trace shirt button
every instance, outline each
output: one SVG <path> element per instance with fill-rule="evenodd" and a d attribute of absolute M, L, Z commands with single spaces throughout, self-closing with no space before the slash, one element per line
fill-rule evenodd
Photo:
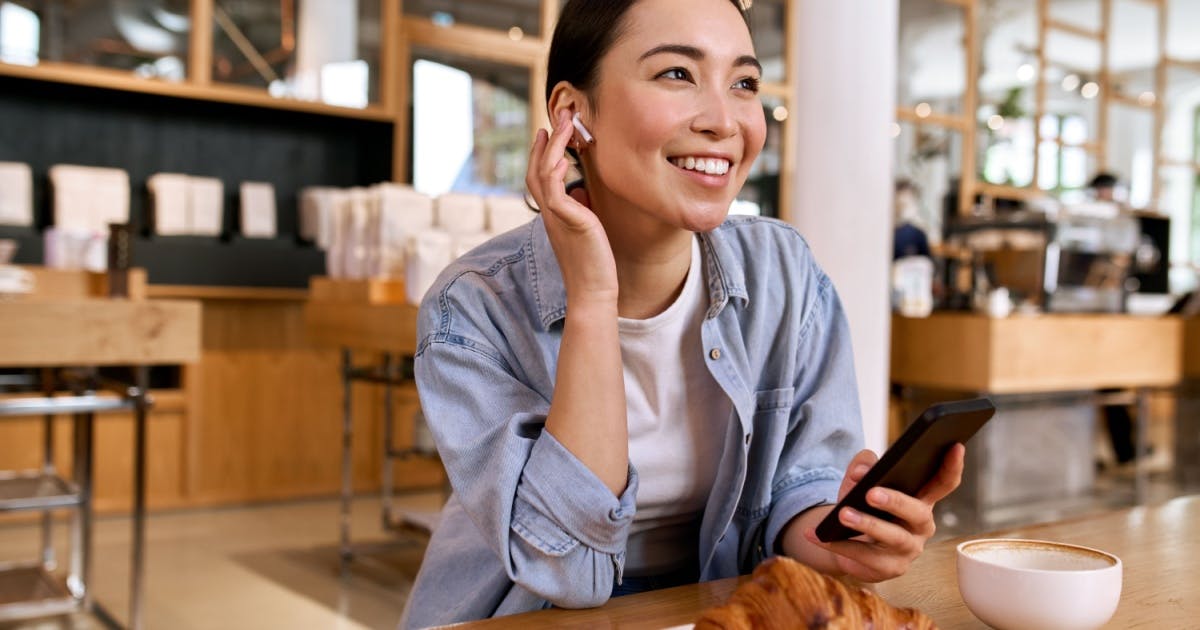
<path fill-rule="evenodd" d="M 748 445 L 750 444 L 752 436 L 752 433 L 747 433 L 745 436 L 745 444 Z"/>
<path fill-rule="evenodd" d="M 710 350 L 709 356 L 713 360 L 719 360 L 721 356 L 721 350 L 718 348 L 714 348 Z"/>

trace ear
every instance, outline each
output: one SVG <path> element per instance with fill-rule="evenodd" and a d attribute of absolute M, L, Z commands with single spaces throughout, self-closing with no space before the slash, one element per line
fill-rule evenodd
<path fill-rule="evenodd" d="M 552 127 L 556 122 L 562 110 L 567 110 L 569 117 L 579 112 L 584 123 L 588 124 L 590 120 L 590 114 L 585 93 L 566 81 L 560 81 L 553 89 L 547 105 L 547 110 Z"/>

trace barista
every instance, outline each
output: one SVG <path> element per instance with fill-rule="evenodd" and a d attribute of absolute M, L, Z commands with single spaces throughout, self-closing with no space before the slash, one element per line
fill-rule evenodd
<path fill-rule="evenodd" d="M 1128 405 L 1111 404 L 1102 406 L 1102 410 L 1110 438 L 1117 465 L 1131 463 L 1137 456 L 1133 436 L 1133 419 Z M 1099 201 L 1116 202 L 1116 190 L 1120 180 L 1114 175 L 1107 172 L 1100 172 L 1093 177 L 1089 184 L 1089 191 L 1093 199 Z M 1102 390 L 1103 393 L 1112 393 L 1120 390 Z"/>
<path fill-rule="evenodd" d="M 910 180 L 902 179 L 896 182 L 894 193 L 895 228 L 893 246 L 893 260 L 911 256 L 932 257 L 927 233 L 919 226 L 920 218 L 920 207 L 916 187 Z"/>

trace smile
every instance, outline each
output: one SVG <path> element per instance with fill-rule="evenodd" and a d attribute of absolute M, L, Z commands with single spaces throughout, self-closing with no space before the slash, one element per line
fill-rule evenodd
<path fill-rule="evenodd" d="M 731 165 L 730 161 L 720 158 L 700 158 L 689 156 L 687 157 L 670 158 L 670 162 L 675 166 L 682 169 L 703 173 L 710 175 L 724 175 L 729 172 Z"/>

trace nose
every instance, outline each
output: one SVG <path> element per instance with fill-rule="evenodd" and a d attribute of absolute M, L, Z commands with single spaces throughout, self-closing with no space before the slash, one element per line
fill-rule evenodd
<path fill-rule="evenodd" d="M 718 140 L 732 137 L 738 133 L 739 126 L 733 105 L 729 101 L 730 96 L 727 90 L 716 88 L 711 88 L 703 92 L 697 113 L 692 120 L 691 126 L 693 131 L 709 135 Z"/>

